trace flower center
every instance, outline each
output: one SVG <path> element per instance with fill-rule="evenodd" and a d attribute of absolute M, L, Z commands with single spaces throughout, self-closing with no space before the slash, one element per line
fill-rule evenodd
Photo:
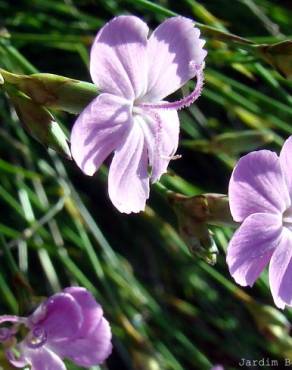
<path fill-rule="evenodd" d="M 283 226 L 284 226 L 291 230 L 292 232 L 292 206 L 290 206 L 290 207 L 286 209 L 286 210 L 283 214 L 282 218 Z"/>
<path fill-rule="evenodd" d="M 41 327 L 37 326 L 38 327 L 33 328 L 33 330 L 28 334 L 27 339 L 28 346 L 32 348 L 38 348 L 40 347 L 46 342 L 47 338 L 47 334 L 45 330 Z"/>
<path fill-rule="evenodd" d="M 143 115 L 144 112 L 143 111 L 138 105 L 137 106 L 135 102 L 134 102 L 132 110 L 132 114 L 135 116 Z"/>

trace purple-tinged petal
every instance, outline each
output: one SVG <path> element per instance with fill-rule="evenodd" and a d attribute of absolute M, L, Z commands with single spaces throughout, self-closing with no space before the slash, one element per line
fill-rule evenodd
<path fill-rule="evenodd" d="M 0 330 L 0 343 L 3 343 L 12 338 L 17 332 L 18 331 L 16 327 L 14 326 L 10 328 L 5 327 L 1 327 Z"/>
<path fill-rule="evenodd" d="M 284 309 L 285 305 L 292 306 L 292 283 L 291 285 L 292 277 L 292 231 L 284 227 L 279 244 L 272 256 L 270 263 L 269 272 L 269 276 L 270 286 L 274 301 L 277 307 Z"/>
<path fill-rule="evenodd" d="M 27 364 L 27 360 L 24 355 L 23 350 L 22 352 L 21 346 L 18 345 L 13 349 L 16 350 L 19 352 L 19 357 L 16 357 L 16 356 L 12 349 L 10 348 L 6 350 L 5 349 L 5 354 L 9 362 L 14 366 L 18 368 L 24 368 Z"/>
<path fill-rule="evenodd" d="M 144 94 L 146 90 L 147 76 L 147 44 L 148 26 L 140 19 L 134 16 L 119 16 L 110 21 L 101 29 L 97 35 L 91 50 L 90 63 L 90 70 L 93 81 L 102 91 L 127 98 L 132 100 Z"/>
<path fill-rule="evenodd" d="M 282 233 L 282 222 L 281 215 L 275 215 L 264 213 L 257 213 L 249 216 L 235 233 L 230 242 L 227 251 L 227 262 L 231 274 L 237 283 L 243 286 L 247 285 L 252 286 L 264 268 L 270 260 L 271 256 L 278 244 Z"/>
<path fill-rule="evenodd" d="M 69 341 L 64 342 L 56 348 L 56 352 L 63 358 L 67 358 L 71 359 L 74 363 L 81 366 L 88 367 L 100 364 L 104 362 L 107 357 L 111 354 L 112 350 L 111 338 L 112 338 L 111 330 L 109 324 L 106 319 L 102 318 L 97 326 L 93 328 L 90 335 L 86 337 Z"/>
<path fill-rule="evenodd" d="M 37 349 L 31 349 L 23 345 L 23 352 L 28 361 L 29 364 L 31 364 L 31 370 L 66 370 L 66 366 L 65 365 L 59 356 L 49 349 L 45 347 L 44 347 Z"/>
<path fill-rule="evenodd" d="M 109 182 L 109 195 L 112 202 L 120 212 L 129 213 L 134 212 L 136 213 L 144 210 L 146 202 L 149 196 L 149 178 L 147 170 L 148 164 L 147 152 L 145 143 L 144 134 L 141 127 L 133 122 L 132 127 L 124 141 L 115 152 L 109 171 L 108 184 Z"/>
<path fill-rule="evenodd" d="M 82 326 L 79 331 L 79 335 L 84 337 L 90 334 L 99 323 L 103 316 L 103 312 L 102 308 L 96 301 L 93 296 L 89 291 L 84 288 L 80 287 L 72 287 L 64 289 L 64 292 L 70 294 L 76 301 L 79 305 L 81 309 L 83 317 L 83 322 Z"/>
<path fill-rule="evenodd" d="M 174 110 L 164 110 L 142 109 L 141 112 L 134 117 L 135 124 L 140 124 L 144 133 L 148 152 L 149 164 L 151 167 L 151 179 L 153 183 L 159 180 L 162 174 L 166 172 L 169 163 L 176 151 L 178 146 L 179 132 L 179 120 L 177 112 Z"/>
<path fill-rule="evenodd" d="M 93 175 L 98 169 L 103 162 L 120 144 L 131 122 L 130 107 L 129 103 L 125 99 L 108 94 L 101 94 L 89 104 L 79 116 L 76 121 L 72 130 L 71 137 L 71 150 L 73 158 L 86 175 Z"/>
<path fill-rule="evenodd" d="M 281 213 L 289 207 L 290 203 L 290 199 L 287 188 L 278 157 L 275 153 L 267 150 L 259 150 L 261 151 L 252 152 L 246 155 L 239 160 L 232 174 L 229 185 L 229 197 L 231 213 L 235 221 L 240 222 L 253 213 Z"/>
<path fill-rule="evenodd" d="M 57 293 L 48 299 L 30 316 L 29 320 L 32 332 L 38 328 L 44 331 L 48 343 L 53 340 L 59 340 L 77 337 L 83 322 L 83 317 L 81 308 L 74 298 L 69 293 Z"/>
<path fill-rule="evenodd" d="M 181 17 L 173 17 L 165 21 L 154 31 L 149 39 L 148 46 L 148 58 L 149 62 L 148 73 L 148 86 L 146 95 L 143 98 L 143 102 L 154 102 L 159 101 L 177 90 L 196 75 L 196 70 L 193 65 L 203 65 L 207 53 L 203 48 L 205 41 L 200 38 L 200 31 L 194 27 L 193 21 L 187 18 Z"/>
<path fill-rule="evenodd" d="M 292 196 L 292 136 L 290 136 L 285 142 L 280 153 L 280 162 L 284 175 L 287 185 L 289 192 L 291 198 Z"/>

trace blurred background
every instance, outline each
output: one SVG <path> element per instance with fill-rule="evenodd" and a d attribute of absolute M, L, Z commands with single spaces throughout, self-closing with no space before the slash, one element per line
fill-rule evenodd
<path fill-rule="evenodd" d="M 265 272 L 252 289 L 242 289 L 233 282 L 226 265 L 225 252 L 234 228 L 210 226 L 213 240 L 212 250 L 218 248 L 217 264 L 209 264 L 203 247 L 199 254 L 188 243 L 188 239 L 180 233 L 179 221 L 194 224 L 193 237 L 201 241 L 196 220 L 191 221 L 180 211 L 178 221 L 177 213 L 165 197 L 164 188 L 189 196 L 205 193 L 227 193 L 229 177 L 238 158 L 248 151 L 263 147 L 279 151 L 283 142 L 292 132 L 292 83 L 289 79 L 292 53 L 289 49 L 276 53 L 272 61 L 263 53 L 264 45 L 287 40 L 292 32 L 292 1 L 252 0 L 180 0 L 105 0 L 0 0 L 0 67 L 14 73 L 27 74 L 39 72 L 52 73 L 91 82 L 88 70 L 90 46 L 98 29 L 115 15 L 132 14 L 140 16 L 153 29 L 167 17 L 178 14 L 193 18 L 199 25 L 207 42 L 206 81 L 202 96 L 193 106 L 180 112 L 181 140 L 178 152 L 183 159 L 171 162 L 168 174 L 163 176 L 160 186 L 153 186 L 146 211 L 137 215 L 121 215 L 110 202 L 107 193 L 107 170 L 105 165 L 93 178 L 83 175 L 73 162 L 42 146 L 25 131 L 4 91 L 0 88 L 0 231 L 1 235 L 0 270 L 0 313 L 27 315 L 42 298 L 67 286 L 77 284 L 88 288 L 103 306 L 114 333 L 114 352 L 102 369 L 115 370 L 208 370 L 215 364 L 222 364 L 225 369 L 250 368 L 270 368 L 268 361 L 277 360 L 280 368 L 292 360 L 292 341 L 290 337 L 291 310 L 279 311 L 274 307 Z M 75 120 L 75 115 L 58 111 L 54 113 L 65 132 L 69 132 Z M 239 365 L 242 358 L 253 360 L 265 359 L 263 363 Z M 5 256 L 8 247 L 12 252 L 16 263 L 13 268 Z M 239 41 L 220 32 L 230 32 L 250 41 Z M 0 358 L 2 369 L 10 369 L 2 352 Z M 68 369 L 79 369 L 68 362 Z M 262 45 L 253 49 L 251 42 Z"/>

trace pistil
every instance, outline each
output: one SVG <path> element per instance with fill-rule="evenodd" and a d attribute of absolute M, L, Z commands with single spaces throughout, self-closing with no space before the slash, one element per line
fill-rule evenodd
<path fill-rule="evenodd" d="M 203 66 L 201 65 L 196 65 L 192 66 L 196 71 L 196 76 L 197 82 L 194 89 L 192 93 L 185 97 L 177 101 L 171 102 L 164 102 L 156 104 L 154 103 L 143 103 L 139 105 L 139 106 L 143 108 L 162 109 L 170 109 L 179 110 L 181 109 L 189 106 L 196 101 L 201 94 L 203 86 L 204 81 Z"/>

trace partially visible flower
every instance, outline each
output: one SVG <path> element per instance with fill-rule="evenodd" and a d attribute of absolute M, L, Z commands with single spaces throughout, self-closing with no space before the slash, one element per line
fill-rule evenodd
<path fill-rule="evenodd" d="M 243 286 L 252 286 L 269 261 L 269 279 L 271 291 L 276 305 L 284 310 L 285 305 L 292 306 L 292 179 L 292 135 L 284 144 L 279 157 L 273 151 L 263 150 L 250 153 L 240 159 L 232 174 L 229 186 L 229 196 L 231 211 L 234 220 L 242 223 L 230 242 L 227 252 L 227 261 L 231 274 L 237 283 Z"/>
<path fill-rule="evenodd" d="M 209 370 L 224 370 L 223 366 L 221 365 L 215 365 Z"/>
<path fill-rule="evenodd" d="M 86 367 L 94 366 L 102 363 L 110 354 L 112 349 L 111 338 L 111 332 L 109 324 L 103 316 L 103 312 L 101 307 L 86 289 L 78 287 L 71 287 L 64 290 L 60 293 L 53 295 L 40 305 L 32 315 L 27 318 L 14 316 L 0 316 L 0 323 L 9 322 L 13 323 L 12 328 L 1 328 L 0 333 L 0 340 L 6 349 L 6 355 L 11 364 L 19 368 L 30 365 L 32 370 L 66 370 L 63 360 L 65 358 L 69 359 L 79 366 Z M 20 342 L 16 343 L 15 335 L 22 323 L 27 328 L 28 332 L 24 339 Z"/>
<path fill-rule="evenodd" d="M 166 170 L 177 149 L 179 134 L 179 121 L 177 110 L 189 105 L 199 97 L 203 83 L 203 70 L 206 51 L 202 48 L 205 42 L 199 38 L 200 33 L 191 20 L 183 17 L 171 18 L 163 22 L 148 39 L 149 28 L 141 19 L 134 16 L 118 16 L 104 26 L 97 35 L 91 51 L 90 64 L 91 77 L 102 93 L 87 106 L 76 121 L 71 134 L 71 149 L 73 158 L 86 175 L 93 175 L 109 155 L 114 152 L 109 171 L 108 186 L 110 199 L 120 212 L 130 213 L 144 210 L 146 201 L 149 196 L 149 180 L 156 182 Z M 163 99 L 177 90 L 194 77 L 198 78 L 196 88 L 190 95 L 176 102 L 169 103 Z"/>

